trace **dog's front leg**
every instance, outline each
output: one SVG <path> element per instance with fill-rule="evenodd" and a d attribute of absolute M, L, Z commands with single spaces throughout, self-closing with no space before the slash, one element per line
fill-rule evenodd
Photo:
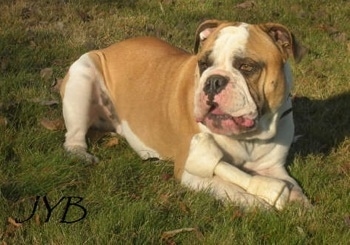
<path fill-rule="evenodd" d="M 232 200 L 242 202 L 239 198 L 244 200 L 249 197 L 243 194 L 250 194 L 254 196 L 253 199 L 262 200 L 278 209 L 282 209 L 284 205 L 288 202 L 290 191 L 286 182 L 273 178 L 261 176 L 259 175 L 253 176 L 226 162 L 222 160 L 223 154 L 221 150 L 211 135 L 206 133 L 199 133 L 193 137 L 188 158 L 185 165 L 185 172 L 183 178 L 183 183 L 187 185 L 191 186 L 191 179 L 190 175 L 195 176 L 193 179 L 198 185 L 202 185 L 202 188 L 209 188 L 213 190 L 214 194 L 220 198 L 226 198 L 225 194 L 236 197 Z M 227 189 L 227 183 L 231 184 L 235 186 L 234 190 Z M 240 190 L 239 196 L 231 192 L 237 192 L 237 186 Z M 224 192 L 220 188 L 225 188 Z M 252 200 L 247 202 L 252 204 Z M 222 185 L 223 181 L 226 183 Z M 253 202 L 255 204 L 258 202 Z"/>

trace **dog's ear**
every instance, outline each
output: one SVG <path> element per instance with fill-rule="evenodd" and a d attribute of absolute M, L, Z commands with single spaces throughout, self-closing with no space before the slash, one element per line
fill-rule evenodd
<path fill-rule="evenodd" d="M 307 48 L 306 48 L 298 42 L 297 41 L 292 33 L 284 26 L 279 24 L 273 23 L 267 23 L 259 26 L 273 39 L 273 40 L 284 56 L 285 61 L 286 60 L 290 57 L 293 57 L 296 63 L 297 62 L 298 63 L 307 52 Z"/>
<path fill-rule="evenodd" d="M 222 22 L 222 21 L 217 20 L 213 19 L 215 20 L 207 20 L 201 23 L 197 28 L 195 38 L 194 53 L 197 54 L 199 49 L 199 47 L 209 36 Z"/>

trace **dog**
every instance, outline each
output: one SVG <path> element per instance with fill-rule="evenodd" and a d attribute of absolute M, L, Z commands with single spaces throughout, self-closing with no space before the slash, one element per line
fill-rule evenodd
<path fill-rule="evenodd" d="M 231 201 L 243 207 L 266 207 L 281 210 L 291 201 L 309 203 L 299 184 L 289 175 L 284 166 L 294 133 L 291 96 L 292 76 L 288 60 L 293 59 L 298 63 L 306 50 L 286 27 L 278 23 L 252 24 L 214 20 L 206 20 L 198 26 L 195 36 L 194 55 L 157 38 L 147 37 L 132 38 L 112 45 L 104 49 L 91 51 L 83 55 L 73 63 L 63 81 L 60 89 L 66 130 L 64 148 L 70 153 L 81 157 L 90 162 L 97 162 L 99 159 L 87 152 L 86 134 L 90 127 L 116 132 L 125 138 L 142 159 L 156 158 L 174 161 L 174 177 L 190 189 L 208 191 L 218 199 Z"/>

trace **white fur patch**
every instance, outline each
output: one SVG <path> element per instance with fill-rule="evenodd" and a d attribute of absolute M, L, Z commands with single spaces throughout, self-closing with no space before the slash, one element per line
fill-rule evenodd
<path fill-rule="evenodd" d="M 143 159 L 156 158 L 161 159 L 160 155 L 153 149 L 145 145 L 135 134 L 131 129 L 127 121 L 122 121 L 121 124 L 122 134 L 128 142 L 129 144 L 139 156 Z"/>
<path fill-rule="evenodd" d="M 244 23 L 238 26 L 231 26 L 223 28 L 218 35 L 218 37 L 214 44 L 213 49 L 212 56 L 215 57 L 214 66 L 219 66 L 225 70 L 232 70 L 232 62 L 234 54 L 244 53 L 246 45 L 248 41 L 249 36 L 249 32 L 247 28 L 248 25 Z"/>

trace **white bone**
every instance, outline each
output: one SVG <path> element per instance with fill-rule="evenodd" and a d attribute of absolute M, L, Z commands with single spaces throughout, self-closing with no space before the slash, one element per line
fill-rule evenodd
<path fill-rule="evenodd" d="M 257 196 L 261 198 L 271 205 L 276 207 L 277 209 L 281 210 L 289 200 L 290 191 L 287 183 L 281 180 L 269 177 L 257 175 L 258 176 L 253 176 L 251 180 L 247 189 L 247 192 Z"/>
<path fill-rule="evenodd" d="M 216 166 L 214 170 L 214 173 L 218 176 L 224 180 L 232 183 L 237 185 L 246 190 L 248 188 L 250 181 L 252 178 L 252 176 L 229 164 L 225 162 L 221 161 Z"/>

